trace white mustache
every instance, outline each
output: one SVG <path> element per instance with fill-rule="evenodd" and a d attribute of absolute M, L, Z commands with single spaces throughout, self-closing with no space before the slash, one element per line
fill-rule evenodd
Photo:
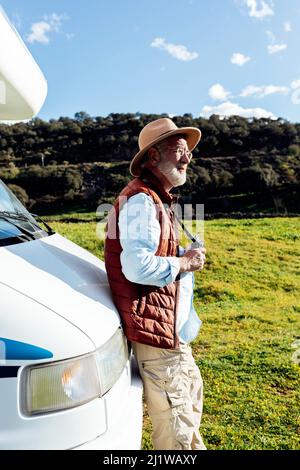
<path fill-rule="evenodd" d="M 158 166 L 158 168 L 170 182 L 174 188 L 175 187 L 180 186 L 184 184 L 186 180 L 186 170 L 183 174 L 179 171 L 180 169 L 184 170 L 186 169 L 183 167 L 177 168 L 175 165 L 169 162 L 160 162 Z"/>

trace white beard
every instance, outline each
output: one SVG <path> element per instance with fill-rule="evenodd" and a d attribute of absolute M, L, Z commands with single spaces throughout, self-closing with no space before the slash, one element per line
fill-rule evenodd
<path fill-rule="evenodd" d="M 173 164 L 169 162 L 163 161 L 165 162 L 159 162 L 158 167 L 158 168 L 168 180 L 173 187 L 181 186 L 181 185 L 185 184 L 186 180 L 186 172 L 182 173 Z"/>

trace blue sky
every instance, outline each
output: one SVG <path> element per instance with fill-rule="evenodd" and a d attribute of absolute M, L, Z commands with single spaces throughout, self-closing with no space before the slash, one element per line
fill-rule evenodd
<path fill-rule="evenodd" d="M 207 117 L 214 113 L 223 115 L 238 114 L 248 117 L 261 116 L 281 117 L 294 122 L 300 122 L 300 66 L 299 55 L 300 33 L 300 0 L 84 0 L 0 0 L 6 12 L 16 27 L 47 78 L 49 90 L 47 99 L 39 115 L 43 119 L 57 118 L 61 116 L 73 116 L 76 111 L 85 111 L 92 116 L 105 116 L 112 112 L 168 113 L 172 116 L 185 113 Z"/>

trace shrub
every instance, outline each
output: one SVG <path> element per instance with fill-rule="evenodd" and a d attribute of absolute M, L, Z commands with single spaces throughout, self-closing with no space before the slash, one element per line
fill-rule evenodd
<path fill-rule="evenodd" d="M 17 185 L 12 184 L 8 184 L 9 189 L 13 192 L 16 197 L 20 200 L 23 205 L 28 206 L 30 205 L 30 200 L 28 195 L 26 191 L 21 187 Z"/>

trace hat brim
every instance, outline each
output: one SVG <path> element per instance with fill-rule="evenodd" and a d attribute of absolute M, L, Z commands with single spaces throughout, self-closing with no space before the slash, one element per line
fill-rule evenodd
<path fill-rule="evenodd" d="M 141 171 L 140 164 L 143 156 L 147 150 L 156 144 L 165 139 L 173 135 L 180 134 L 185 136 L 189 150 L 192 151 L 196 146 L 199 142 L 201 138 L 201 132 L 198 128 L 190 127 L 184 128 L 179 128 L 166 133 L 161 136 L 150 143 L 137 153 L 133 158 L 130 165 L 130 173 L 136 177 L 140 176 Z"/>

